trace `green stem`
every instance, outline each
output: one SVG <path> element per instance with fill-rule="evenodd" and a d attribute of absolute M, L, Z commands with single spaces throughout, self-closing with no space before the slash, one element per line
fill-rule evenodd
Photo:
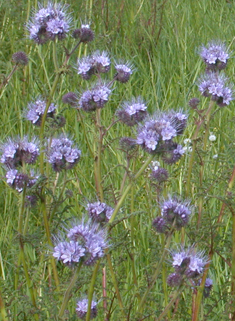
<path fill-rule="evenodd" d="M 58 316 L 60 318 L 62 318 L 65 310 L 67 306 L 67 304 L 70 298 L 70 294 L 78 278 L 79 273 L 83 263 L 81 260 L 74 274 L 66 291 L 64 295 L 64 297 Z"/>
<path fill-rule="evenodd" d="M 88 307 L 86 317 L 86 321 L 88 321 L 90 320 L 91 312 L 91 307 L 94 290 L 94 287 L 98 271 L 100 263 L 100 260 L 98 260 L 96 264 L 93 272 L 92 277 L 90 284 L 88 295 Z"/>
<path fill-rule="evenodd" d="M 110 271 L 112 280 L 115 290 L 119 305 L 125 319 L 125 315 L 124 308 L 122 300 L 118 287 L 118 285 L 115 274 L 112 264 L 111 259 L 111 255 L 109 254 L 107 254 L 107 258 L 108 264 Z"/>
<path fill-rule="evenodd" d="M 169 248 L 172 235 L 172 233 L 171 233 L 167 236 L 166 240 L 166 244 L 163 251 L 162 255 L 156 267 L 156 269 L 151 281 L 147 288 L 147 289 L 144 294 L 138 308 L 138 312 L 142 313 L 144 305 L 146 300 L 149 293 L 153 287 L 155 283 L 160 272 L 160 269 L 162 265 L 163 260 L 164 260 Z"/>
<path fill-rule="evenodd" d="M 235 297 L 235 214 L 233 211 L 232 220 L 232 251 L 231 274 L 231 295 L 233 301 Z M 234 306 L 232 313 L 232 319 L 230 320 L 234 321 L 235 319 L 235 308 Z"/>
<path fill-rule="evenodd" d="M 135 182 L 148 166 L 153 159 L 154 157 L 154 155 L 151 155 L 142 166 L 137 173 L 136 173 L 131 181 L 124 191 L 114 210 L 112 215 L 109 221 L 109 224 L 111 224 L 114 220 L 125 199 L 134 182 Z"/>
<path fill-rule="evenodd" d="M 156 320 L 157 321 L 159 321 L 163 319 L 163 318 L 168 312 L 171 307 L 177 299 L 180 294 L 182 293 L 183 287 L 184 286 L 180 286 L 178 290 L 176 291 L 175 292 L 172 297 L 171 301 L 169 303 L 165 308 L 164 310 Z"/>
<path fill-rule="evenodd" d="M 1 319 L 3 321 L 8 321 L 7 314 L 4 303 L 1 292 L 0 293 L 0 303 Z"/>
<path fill-rule="evenodd" d="M 95 154 L 95 181 L 97 193 L 101 202 L 102 202 L 104 198 L 103 193 L 102 181 L 101 168 L 101 160 L 102 148 L 103 136 L 103 132 L 101 124 L 101 109 L 97 109 L 96 112 L 96 125 L 99 133 L 98 142 L 97 141 L 98 146 L 97 150 Z"/>

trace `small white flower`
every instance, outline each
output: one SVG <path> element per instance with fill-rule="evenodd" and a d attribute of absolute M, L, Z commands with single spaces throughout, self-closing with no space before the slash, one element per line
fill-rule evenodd
<path fill-rule="evenodd" d="M 209 140 L 212 142 L 216 141 L 216 136 L 213 134 L 212 133 L 209 137 Z"/>
<path fill-rule="evenodd" d="M 214 154 L 216 155 L 213 155 L 213 159 L 217 159 L 218 158 L 218 154 Z"/>
<path fill-rule="evenodd" d="M 188 139 L 184 139 L 184 144 L 186 145 L 191 144 L 191 139 L 187 138 Z"/>

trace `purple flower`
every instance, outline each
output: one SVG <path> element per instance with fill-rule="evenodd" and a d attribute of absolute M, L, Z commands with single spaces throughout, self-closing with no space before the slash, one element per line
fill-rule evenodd
<path fill-rule="evenodd" d="M 160 205 L 161 210 L 161 214 L 164 219 L 170 228 L 174 224 L 175 229 L 179 229 L 183 227 L 188 224 L 192 212 L 192 208 L 189 201 L 183 201 L 175 197 L 169 197 L 169 198 L 163 201 Z"/>
<path fill-rule="evenodd" d="M 133 126 L 137 124 L 142 121 L 146 117 L 147 113 L 146 111 L 147 107 L 141 97 L 136 97 L 138 98 L 134 98 L 130 101 L 127 101 L 122 104 L 122 108 L 117 111 L 116 113 L 120 120 L 124 123 L 129 126 Z"/>
<path fill-rule="evenodd" d="M 28 107 L 25 113 L 25 118 L 33 123 L 34 125 L 39 126 L 41 125 L 41 121 L 46 108 L 46 101 L 42 100 L 40 97 L 34 102 L 30 102 L 28 105 Z M 54 117 L 55 109 L 58 107 L 52 103 L 52 105 L 51 103 L 47 112 L 47 117 L 49 117 L 53 118 Z"/>
<path fill-rule="evenodd" d="M 229 54 L 225 45 L 221 42 L 211 42 L 206 46 L 202 46 L 200 51 L 200 55 L 206 64 L 208 69 L 211 70 L 215 71 L 217 70 L 221 70 L 225 68 L 227 64 L 227 60 L 229 59 Z"/>
<path fill-rule="evenodd" d="M 129 63 L 125 63 L 119 62 L 121 63 L 116 63 L 115 66 L 116 72 L 117 72 L 114 78 L 116 80 L 122 83 L 125 83 L 129 81 L 130 77 L 133 72 L 133 66 Z"/>
<path fill-rule="evenodd" d="M 111 62 L 107 52 L 103 51 L 101 54 L 99 51 L 97 51 L 90 56 L 89 56 L 78 59 L 77 66 L 77 73 L 81 75 L 83 79 L 88 80 L 89 80 L 92 75 L 96 73 L 105 73 L 109 71 Z"/>
<path fill-rule="evenodd" d="M 176 273 L 178 273 L 192 279 L 199 277 L 203 272 L 205 266 L 208 262 L 208 261 L 204 255 L 204 252 L 196 252 L 195 248 L 193 245 L 191 248 L 185 249 L 182 248 L 180 252 L 178 252 L 172 253 L 172 257 L 173 261 L 172 264 L 175 269 Z"/>
<path fill-rule="evenodd" d="M 71 240 L 77 242 L 82 245 L 85 249 L 85 255 L 83 259 L 85 265 L 92 265 L 98 259 L 104 256 L 104 250 L 109 246 L 106 240 L 107 234 L 105 229 L 100 229 L 98 224 L 90 221 L 86 222 L 84 220 L 81 222 L 73 224 L 72 228 L 68 229 L 67 237 Z"/>
<path fill-rule="evenodd" d="M 11 187 L 16 189 L 19 193 L 20 192 L 24 189 L 22 188 L 30 188 L 37 182 L 38 178 L 38 176 L 34 176 L 32 172 L 28 175 L 24 173 L 20 172 L 16 169 L 10 169 L 6 174 L 6 181 Z"/>
<path fill-rule="evenodd" d="M 144 148 L 147 152 L 151 153 L 162 153 L 163 151 L 167 151 L 171 150 L 176 149 L 177 144 L 173 146 L 172 139 L 177 136 L 181 134 L 186 126 L 187 115 L 180 112 L 170 111 L 166 113 L 157 114 L 150 118 L 141 126 L 139 128 L 136 142 Z M 179 154 L 180 152 L 178 149 L 177 153 Z"/>
<path fill-rule="evenodd" d="M 82 24 L 80 29 L 76 29 L 74 30 L 72 35 L 75 39 L 79 38 L 81 42 L 83 42 L 85 43 L 93 41 L 94 37 L 94 32 L 91 30 L 89 25 L 87 24 Z"/>
<path fill-rule="evenodd" d="M 77 302 L 76 313 L 80 319 L 85 320 L 88 309 L 88 299 L 83 299 L 78 301 Z M 91 312 L 90 319 L 92 319 L 96 317 L 97 313 L 97 302 L 93 301 L 91 303 Z"/>
<path fill-rule="evenodd" d="M 184 148 L 180 145 L 172 142 L 173 141 L 171 141 L 162 145 L 163 150 L 162 154 L 162 158 L 165 163 L 170 165 L 175 163 L 180 160 L 180 159 L 185 152 Z"/>
<path fill-rule="evenodd" d="M 65 38 L 69 30 L 69 26 L 71 22 L 71 18 L 67 15 L 66 10 L 67 12 L 67 6 L 63 6 L 60 4 L 54 4 L 50 1 L 47 6 L 48 7 L 44 7 L 39 3 L 39 9 L 35 12 L 27 26 L 29 33 L 29 38 L 33 40 L 38 44 L 42 44 L 47 42 L 49 40 L 55 40 L 56 37 L 60 40 Z"/>
<path fill-rule="evenodd" d="M 227 80 L 227 78 L 223 75 L 219 75 L 215 73 L 211 72 L 207 74 L 206 74 L 202 77 L 201 77 L 199 85 L 199 90 L 202 94 L 202 95 L 206 97 L 210 97 L 221 107 L 229 105 L 231 103 L 229 102 L 233 100 L 233 93 L 231 87 L 231 85 L 226 86 Z"/>
<path fill-rule="evenodd" d="M 108 222 L 111 217 L 113 212 L 113 208 L 104 203 L 101 203 L 99 200 L 98 202 L 92 203 L 88 203 L 86 207 L 86 211 L 87 210 L 89 215 L 94 221 L 99 223 L 104 222 Z"/>
<path fill-rule="evenodd" d="M 26 66 L 28 64 L 28 60 L 29 60 L 27 55 L 26 53 L 22 51 L 19 51 L 15 53 L 12 56 L 12 60 L 17 64 L 21 64 L 22 66 Z"/>
<path fill-rule="evenodd" d="M 63 241 L 65 242 L 59 242 L 54 248 L 53 252 L 53 256 L 64 263 L 65 264 L 70 265 L 74 263 L 78 263 L 80 260 L 85 254 L 85 248 L 82 247 L 78 242 L 72 241 L 67 242 Z"/>
<path fill-rule="evenodd" d="M 52 168 L 57 172 L 61 171 L 61 170 L 65 169 L 65 170 L 73 168 L 75 165 L 79 160 L 81 155 L 81 151 L 80 150 L 76 148 L 72 148 L 73 142 L 65 136 L 62 135 L 58 138 L 53 138 L 50 143 L 50 139 L 48 142 L 50 146 L 48 148 L 47 154 L 48 162 L 52 164 Z"/>
<path fill-rule="evenodd" d="M 2 145 L 1 149 L 2 153 L 1 159 L 1 163 L 5 164 L 8 168 L 12 168 L 12 169 L 23 165 L 24 163 L 31 164 L 35 163 L 37 158 L 39 154 L 39 149 L 38 144 L 36 139 L 35 137 L 32 141 L 28 141 L 28 137 L 26 136 L 22 139 L 18 138 L 14 140 L 9 139 L 6 143 Z"/>
<path fill-rule="evenodd" d="M 98 84 L 91 90 L 85 91 L 81 96 L 79 101 L 79 105 L 84 111 L 89 112 L 94 111 L 99 108 L 103 108 L 108 101 L 110 93 L 111 95 L 111 91 L 106 85 Z"/>
<path fill-rule="evenodd" d="M 88 56 L 80 59 L 78 59 L 77 64 L 77 73 L 81 75 L 83 79 L 88 80 L 92 77 L 91 76 L 95 73 L 94 63 L 92 57 Z"/>

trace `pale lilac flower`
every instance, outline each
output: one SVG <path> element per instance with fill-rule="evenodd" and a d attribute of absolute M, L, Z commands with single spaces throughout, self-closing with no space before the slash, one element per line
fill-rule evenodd
<path fill-rule="evenodd" d="M 83 79 L 87 80 L 95 73 L 94 62 L 92 58 L 93 57 L 88 56 L 80 59 L 78 59 L 77 64 L 77 73 L 81 75 Z"/>
<path fill-rule="evenodd" d="M 128 63 L 118 62 L 120 63 L 116 63 L 115 66 L 116 72 L 117 72 L 114 78 L 116 80 L 122 83 L 125 83 L 129 81 L 131 74 L 132 76 L 133 71 L 133 67 L 130 63 L 126 62 Z"/>
<path fill-rule="evenodd" d="M 1 158 L 1 163 L 5 164 L 8 168 L 15 168 L 19 166 L 22 166 L 24 163 L 31 164 L 35 163 L 37 158 L 39 154 L 39 150 L 38 143 L 36 138 L 33 138 L 32 141 L 29 141 L 27 136 L 26 135 L 23 139 L 17 138 L 13 140 L 9 139 L 8 140 L 8 141 L 1 146 L 2 155 Z"/>
<path fill-rule="evenodd" d="M 41 121 L 46 108 L 46 101 L 39 97 L 37 100 L 28 104 L 28 107 L 25 113 L 25 118 L 33 123 L 34 125 L 39 126 L 41 125 Z M 57 106 L 52 103 L 49 107 L 47 113 L 47 117 L 53 118 L 55 113 Z"/>
<path fill-rule="evenodd" d="M 78 223 L 74 222 L 72 228 L 68 229 L 67 237 L 71 240 L 77 242 L 82 245 L 85 249 L 84 264 L 89 265 L 93 264 L 98 259 L 104 256 L 105 251 L 108 247 L 107 237 L 107 233 L 105 229 L 101 229 L 98 224 L 90 221 L 86 222 L 84 220 Z"/>
<path fill-rule="evenodd" d="M 214 71 L 223 69 L 226 67 L 228 59 L 229 59 L 229 54 L 227 49 L 224 43 L 220 42 L 211 42 L 206 46 L 202 46 L 201 48 L 200 55 L 206 64 L 208 68 L 209 69 Z"/>
<path fill-rule="evenodd" d="M 86 211 L 87 210 L 90 217 L 95 221 L 99 223 L 104 222 L 108 222 L 111 217 L 113 212 L 113 208 L 109 206 L 105 203 L 98 201 L 99 202 L 92 203 L 88 203 L 86 207 Z"/>
<path fill-rule="evenodd" d="M 230 85 L 227 86 L 227 78 L 223 75 L 219 75 L 215 73 L 209 72 L 211 73 L 206 74 L 202 77 L 201 78 L 199 84 L 199 90 L 202 94 L 202 95 L 206 97 L 210 97 L 221 107 L 229 105 L 230 103 L 233 99 L 233 93 Z"/>
<path fill-rule="evenodd" d="M 106 103 L 108 102 L 109 96 L 111 94 L 111 90 L 104 84 L 96 84 L 98 85 L 94 86 L 92 90 L 88 90 L 84 92 L 81 96 L 79 101 L 79 105 L 84 111 L 89 112 L 94 111 L 99 108 L 103 108 Z"/>
<path fill-rule="evenodd" d="M 88 299 L 83 299 L 78 301 L 77 302 L 76 313 L 80 319 L 84 320 L 86 319 L 86 315 L 88 310 Z M 97 313 L 97 302 L 92 300 L 91 305 L 91 312 L 90 319 L 92 319 L 96 317 Z"/>
<path fill-rule="evenodd" d="M 57 3 L 53 4 L 52 2 L 48 2 L 47 7 L 43 7 L 40 3 L 39 8 L 34 14 L 31 18 L 30 22 L 26 25 L 29 32 L 29 38 L 33 40 L 38 44 L 43 44 L 49 40 L 53 40 L 56 38 L 61 39 L 65 38 L 70 28 L 71 19 L 67 13 L 67 6 L 63 6 Z"/>
<path fill-rule="evenodd" d="M 72 147 L 73 143 L 72 141 L 63 135 L 62 135 L 58 138 L 53 138 L 50 142 L 50 139 L 48 142 L 49 146 L 47 152 L 47 157 L 48 161 L 52 166 L 53 169 L 57 172 L 61 171 L 61 170 L 65 169 L 65 170 L 73 168 L 77 163 L 79 160 L 81 155 L 81 151 L 79 149 L 75 148 Z"/>
<path fill-rule="evenodd" d="M 103 52 L 97 51 L 92 55 L 93 64 L 94 68 L 95 69 L 97 73 L 105 73 L 109 71 L 111 63 L 108 53 L 104 51 Z"/>
<path fill-rule="evenodd" d="M 116 114 L 122 122 L 129 126 L 133 126 L 144 120 L 147 114 L 147 110 L 146 112 L 147 107 L 141 97 L 136 97 L 138 98 L 134 98 L 130 101 L 126 101 L 122 104 L 121 109 L 117 110 Z"/>
<path fill-rule="evenodd" d="M 53 252 L 53 256 L 58 260 L 63 262 L 64 264 L 71 265 L 74 263 L 78 263 L 85 254 L 85 250 L 79 243 L 74 241 L 68 241 L 70 242 L 63 241 L 65 242 L 60 242 L 54 247 Z"/>
<path fill-rule="evenodd" d="M 178 273 L 192 279 L 199 277 L 203 272 L 205 266 L 208 262 L 204 254 L 204 252 L 196 252 L 195 247 L 193 246 L 185 250 L 182 247 L 181 251 L 172 253 L 172 260 L 173 258 L 172 264 L 175 269 L 176 273 Z"/>

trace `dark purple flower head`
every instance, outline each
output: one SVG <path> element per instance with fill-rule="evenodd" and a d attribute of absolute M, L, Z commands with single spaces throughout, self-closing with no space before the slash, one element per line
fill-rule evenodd
<path fill-rule="evenodd" d="M 200 55 L 206 64 L 208 69 L 213 71 L 220 70 L 224 69 L 226 67 L 228 59 L 229 59 L 229 54 L 227 49 L 225 45 L 221 42 L 211 42 L 206 46 L 202 46 L 200 51 Z"/>
<path fill-rule="evenodd" d="M 160 184 L 167 181 L 169 176 L 169 175 L 168 171 L 164 168 L 163 168 L 156 166 L 152 168 L 151 175 L 152 180 L 156 181 L 159 185 Z"/>
<path fill-rule="evenodd" d="M 160 203 L 161 213 L 162 217 L 164 218 L 169 227 L 173 226 L 174 223 L 174 228 L 179 229 L 183 227 L 188 224 L 192 212 L 192 208 L 189 201 L 183 201 L 176 197 L 169 197 L 169 198 Z"/>
<path fill-rule="evenodd" d="M 111 217 L 113 212 L 113 208 L 104 203 L 101 203 L 99 200 L 98 202 L 92 203 L 88 203 L 86 207 L 86 211 L 87 210 L 89 215 L 95 222 L 100 223 L 108 222 Z"/>
<path fill-rule="evenodd" d="M 88 310 L 88 299 L 83 299 L 78 301 L 77 302 L 76 313 L 80 319 L 84 320 L 86 319 L 86 315 Z M 97 315 L 97 303 L 96 301 L 92 301 L 91 304 L 91 312 L 90 319 L 92 319 L 96 317 Z"/>
<path fill-rule="evenodd" d="M 182 146 L 183 145 L 180 145 L 171 141 L 163 144 L 162 145 L 162 158 L 165 163 L 170 165 L 175 163 L 180 160 L 180 159 L 185 152 L 185 151 Z"/>
<path fill-rule="evenodd" d="M 22 66 L 26 66 L 28 63 L 28 59 L 29 61 L 28 57 L 25 52 L 21 51 L 19 51 L 15 53 L 12 56 L 12 60 L 17 64 L 21 64 Z"/>
<path fill-rule="evenodd" d="M 53 169 L 57 172 L 61 171 L 61 170 L 65 169 L 65 170 L 73 168 L 77 163 L 79 160 L 81 155 L 81 151 L 79 149 L 75 148 L 72 147 L 73 143 L 72 141 L 63 135 L 62 135 L 58 138 L 54 138 L 50 141 L 51 140 L 48 141 L 49 147 L 48 145 L 47 156 L 48 162 L 51 164 Z"/>
<path fill-rule="evenodd" d="M 183 281 L 183 278 L 181 274 L 175 273 L 173 273 L 169 275 L 167 279 L 167 284 L 171 287 L 176 287 L 181 285 Z"/>
<path fill-rule="evenodd" d="M 137 144 L 136 145 L 136 140 L 130 137 L 122 137 L 119 142 L 120 146 L 120 147 L 123 151 L 128 153 L 129 152 L 133 150 L 135 149 L 133 148 L 135 148 Z"/>
<path fill-rule="evenodd" d="M 40 3 L 39 8 L 33 15 L 30 21 L 27 26 L 29 33 L 30 39 L 34 40 L 37 44 L 41 44 L 45 43 L 49 40 L 55 40 L 56 37 L 60 40 L 64 39 L 69 30 L 69 26 L 71 22 L 70 16 L 66 13 L 67 7 L 65 4 L 64 6 L 58 3 L 54 4 L 49 1 L 47 7 L 43 7 Z"/>
<path fill-rule="evenodd" d="M 87 24 L 82 24 L 80 29 L 75 29 L 73 32 L 72 36 L 76 39 L 80 39 L 81 42 L 85 43 L 93 41 L 94 37 L 94 32 L 91 30 L 89 25 Z"/>
<path fill-rule="evenodd" d="M 233 99 L 233 93 L 231 85 L 227 85 L 227 78 L 223 75 L 219 75 L 215 73 L 211 72 L 210 72 L 201 77 L 199 84 L 199 90 L 202 94 L 203 96 L 207 97 L 211 97 L 212 100 L 216 101 L 217 105 L 221 107 L 226 106 L 228 106 Z"/>
<path fill-rule="evenodd" d="M 5 164 L 7 167 L 12 169 L 23 165 L 24 163 L 31 164 L 35 163 L 36 160 L 39 154 L 39 149 L 37 139 L 35 138 L 31 141 L 28 140 L 27 136 L 26 136 L 22 139 L 18 138 L 14 140 L 9 139 L 6 143 L 2 145 L 1 149 L 2 153 L 1 159 L 1 163 Z"/>
<path fill-rule="evenodd" d="M 63 103 L 67 103 L 68 104 L 72 107 L 73 107 L 77 108 L 78 106 L 78 95 L 77 97 L 76 93 L 72 92 L 69 92 L 63 96 L 62 99 Z"/>
<path fill-rule="evenodd" d="M 39 97 L 36 101 L 32 102 L 29 103 L 28 106 L 27 110 L 25 112 L 25 118 L 30 121 L 31 121 L 33 125 L 39 126 L 41 125 L 41 121 L 46 108 L 46 101 Z M 56 110 L 57 106 L 52 103 L 49 107 L 48 111 L 47 112 L 47 117 L 49 117 L 53 118 Z"/>
<path fill-rule="evenodd" d="M 98 224 L 90 221 L 86 222 L 84 220 L 81 222 L 73 224 L 72 228 L 68 229 L 67 237 L 72 241 L 78 242 L 85 250 L 85 254 L 83 259 L 84 265 L 90 265 L 94 264 L 96 260 L 104 256 L 104 252 L 107 247 L 108 249 L 108 243 L 106 239 L 107 237 L 107 233 L 105 229 L 101 229 Z"/>
<path fill-rule="evenodd" d="M 147 114 L 147 110 L 146 112 L 147 107 L 141 97 L 136 97 L 138 98 L 134 98 L 130 101 L 126 101 L 122 104 L 122 108 L 118 110 L 117 111 L 116 113 L 119 119 L 124 123 L 129 126 L 133 126 L 144 120 Z"/>
<path fill-rule="evenodd" d="M 116 74 L 114 78 L 118 81 L 122 83 L 125 83 L 129 81 L 131 74 L 132 76 L 133 70 L 133 66 L 129 63 L 128 62 L 126 63 L 120 62 L 115 64 Z"/>
<path fill-rule="evenodd" d="M 186 277 L 192 279 L 200 277 L 202 274 L 205 266 L 208 262 L 208 261 L 204 255 L 204 252 L 196 252 L 195 248 L 193 245 L 191 248 L 185 249 L 182 248 L 179 252 L 172 253 L 172 257 L 173 261 L 172 264 L 176 271 L 176 273 L 184 274 Z"/>
<path fill-rule="evenodd" d="M 109 96 L 111 93 L 111 89 L 110 91 L 109 87 L 104 84 L 98 84 L 94 86 L 92 90 L 88 90 L 84 92 L 81 96 L 79 101 L 79 105 L 84 111 L 89 112 L 94 111 L 99 108 L 103 108 L 106 103 L 108 102 Z"/>
<path fill-rule="evenodd" d="M 158 217 L 154 219 L 152 223 L 153 226 L 158 233 L 164 233 L 164 234 L 168 232 L 169 231 L 169 227 L 166 221 L 163 217 Z"/>

